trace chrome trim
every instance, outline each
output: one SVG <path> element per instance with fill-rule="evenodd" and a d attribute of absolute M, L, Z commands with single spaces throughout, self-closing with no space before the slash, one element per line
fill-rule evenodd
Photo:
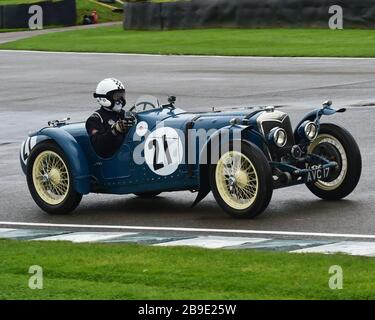
<path fill-rule="evenodd" d="M 267 112 L 265 111 L 260 114 L 257 118 L 256 121 L 259 129 L 263 135 L 264 137 L 265 135 L 263 128 L 263 122 L 270 121 L 274 121 L 278 122 L 283 123 L 284 121 L 288 116 L 286 113 L 276 110 L 272 112 Z"/>
<path fill-rule="evenodd" d="M 318 126 L 314 123 L 316 122 L 310 121 L 304 124 L 304 134 L 306 138 L 310 141 L 311 141 L 315 140 L 318 135 Z M 308 135 L 306 131 L 307 131 L 307 127 L 310 125 L 313 125 L 315 128 L 315 133 L 313 137 L 311 139 Z"/>
<path fill-rule="evenodd" d="M 286 144 L 288 140 L 287 134 L 285 130 L 283 128 L 277 127 L 276 127 L 273 133 L 273 141 L 276 146 L 280 148 L 284 147 Z M 284 141 L 282 145 L 278 145 L 277 140 L 278 140 L 277 137 L 277 133 L 281 131 L 284 132 L 285 137 Z"/>

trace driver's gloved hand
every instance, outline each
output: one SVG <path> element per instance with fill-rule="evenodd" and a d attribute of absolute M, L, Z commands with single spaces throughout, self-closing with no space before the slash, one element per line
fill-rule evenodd
<path fill-rule="evenodd" d="M 114 132 L 114 134 L 120 133 L 121 134 L 125 133 L 134 125 L 135 121 L 134 117 L 126 117 L 122 120 L 118 120 L 112 127 L 112 132 Z"/>
<path fill-rule="evenodd" d="M 114 124 L 113 124 L 111 128 L 114 135 L 118 134 L 122 134 L 126 132 L 127 128 L 123 122 L 123 120 L 119 120 Z"/>

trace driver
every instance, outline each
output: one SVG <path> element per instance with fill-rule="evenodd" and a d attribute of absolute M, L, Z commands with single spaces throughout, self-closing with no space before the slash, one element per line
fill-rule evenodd
<path fill-rule="evenodd" d="M 135 119 L 132 115 L 127 117 L 123 109 L 126 103 L 125 96 L 125 87 L 119 80 L 112 78 L 108 78 L 103 80 L 99 83 L 93 96 L 101 106 L 101 108 L 92 114 L 86 121 L 86 129 L 89 135 L 91 143 L 96 153 L 103 158 L 110 158 L 119 149 L 129 129 L 134 125 Z"/>

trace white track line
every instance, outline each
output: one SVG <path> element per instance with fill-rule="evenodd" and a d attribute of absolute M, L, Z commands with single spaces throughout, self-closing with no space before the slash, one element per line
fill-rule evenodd
<path fill-rule="evenodd" d="M 337 243 L 325 245 L 317 246 L 292 251 L 290 252 L 297 253 L 323 253 L 328 254 L 341 253 L 353 255 L 365 256 L 369 256 L 374 257 L 375 255 L 375 242 L 359 242 L 347 241 L 343 241 Z"/>
<path fill-rule="evenodd" d="M 200 236 L 192 239 L 188 239 L 178 240 L 154 244 L 154 246 L 194 246 L 212 249 L 222 248 L 234 246 L 238 246 L 242 245 L 246 243 L 252 243 L 252 244 L 264 242 L 271 239 L 259 238 L 235 237 L 211 236 Z"/>
<path fill-rule="evenodd" d="M 73 228 L 96 229 L 125 230 L 141 230 L 164 231 L 198 232 L 205 233 L 221 233 L 244 234 L 255 234 L 272 235 L 295 236 L 310 236 L 315 237 L 338 238 L 342 238 L 375 239 L 375 235 L 361 234 L 349 234 L 327 233 L 304 232 L 282 231 L 274 231 L 252 230 L 221 229 L 201 228 L 170 227 L 161 227 L 139 226 L 123 226 L 107 225 L 65 224 L 43 223 L 19 222 L 14 222 L 0 221 L 0 226 L 24 226 L 41 227 L 64 228 Z"/>
<path fill-rule="evenodd" d="M 27 53 L 57 54 L 74 55 L 102 55 L 125 56 L 129 56 L 152 57 L 161 57 L 194 58 L 213 58 L 236 59 L 268 59 L 273 60 L 280 59 L 284 60 L 288 59 L 295 60 L 365 60 L 374 61 L 375 58 L 357 57 L 284 57 L 262 56 L 231 56 L 209 55 L 187 55 L 157 54 L 151 54 L 129 53 L 121 53 L 99 52 L 67 52 L 51 51 L 29 50 L 18 50 L 4 49 L 0 49 L 0 53 L 3 52 L 18 53 L 16 52 Z"/>

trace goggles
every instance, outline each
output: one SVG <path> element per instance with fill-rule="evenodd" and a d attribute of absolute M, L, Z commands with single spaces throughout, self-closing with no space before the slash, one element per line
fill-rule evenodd
<path fill-rule="evenodd" d="M 125 89 L 121 89 L 119 90 L 114 90 L 109 92 L 105 95 L 99 94 L 94 93 L 94 98 L 107 98 L 108 100 L 116 102 L 117 101 L 125 100 Z"/>

